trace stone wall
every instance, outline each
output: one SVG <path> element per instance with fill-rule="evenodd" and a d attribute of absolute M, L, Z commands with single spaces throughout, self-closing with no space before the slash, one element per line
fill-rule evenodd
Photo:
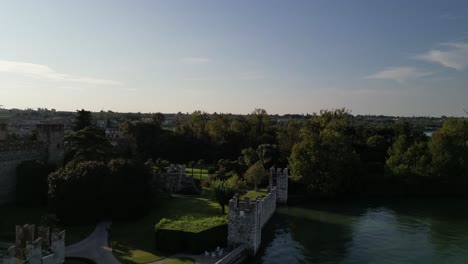
<path fill-rule="evenodd" d="M 277 202 L 281 204 L 286 204 L 288 199 L 288 168 L 282 169 L 278 168 L 275 170 L 274 168 L 270 168 L 270 186 L 273 186 L 273 182 L 276 182 L 275 186 L 277 187 Z"/>
<path fill-rule="evenodd" d="M 266 196 L 261 196 L 252 201 L 249 197 L 245 197 L 244 201 L 240 201 L 238 195 L 232 198 L 229 202 L 228 227 L 228 246 L 232 248 L 240 245 L 244 245 L 250 255 L 255 256 L 261 244 L 261 237 L 262 229 L 272 216 L 276 210 L 277 204 L 286 204 L 288 197 L 288 168 L 283 170 L 271 168 L 270 173 L 268 192 Z"/>
<path fill-rule="evenodd" d="M 171 193 L 197 194 L 201 194 L 201 189 L 197 185 L 194 178 L 191 176 L 187 176 L 185 172 L 185 165 L 175 165 L 171 164 L 167 169 L 165 177 L 162 177 L 160 184 L 163 185 L 165 190 Z"/>
<path fill-rule="evenodd" d="M 22 162 L 28 160 L 44 160 L 46 156 L 46 150 L 44 144 L 40 142 L 28 141 L 0 142 L 0 205 L 1 205 L 15 200 L 16 182 L 16 167 Z"/>
<path fill-rule="evenodd" d="M 246 245 L 247 249 L 251 255 L 255 255 L 260 247 L 261 241 L 261 231 L 263 227 L 268 221 L 274 213 L 276 209 L 276 189 L 274 186 L 266 196 L 257 197 L 253 202 L 249 197 L 245 197 L 244 201 L 240 201 L 236 195 L 229 203 L 228 228 L 228 246 L 233 247 L 242 244 Z"/>
<path fill-rule="evenodd" d="M 16 238 L 15 245 L 10 247 L 5 254 L 1 256 L 0 263 L 9 264 L 25 263 L 36 264 L 46 263 L 55 264 L 60 264 L 65 262 L 65 231 L 61 231 L 55 230 L 51 232 L 49 227 L 45 227 L 43 226 L 39 227 L 37 237 L 35 235 L 35 225 L 25 225 L 23 226 L 16 226 Z"/>
<path fill-rule="evenodd" d="M 43 160 L 52 165 L 61 166 L 63 161 L 63 150 L 64 126 L 61 124 L 41 124 L 37 125 L 38 135 L 38 141 L 18 140 L 8 140 L 2 135 L 6 135 L 7 131 L 7 128 L 5 124 L 0 124 L 0 205 L 2 205 L 14 201 L 16 188 L 16 168 L 21 162 L 29 160 Z"/>

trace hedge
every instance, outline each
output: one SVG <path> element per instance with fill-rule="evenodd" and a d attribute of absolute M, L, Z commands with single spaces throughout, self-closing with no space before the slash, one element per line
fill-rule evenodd
<path fill-rule="evenodd" d="M 227 244 L 227 240 L 228 224 L 223 224 L 200 232 L 189 232 L 177 230 L 172 230 L 161 228 L 157 228 L 155 231 L 155 242 L 156 250 L 159 250 L 170 253 L 183 252 L 197 254 L 202 252 L 212 250 L 219 246 L 224 248 Z"/>

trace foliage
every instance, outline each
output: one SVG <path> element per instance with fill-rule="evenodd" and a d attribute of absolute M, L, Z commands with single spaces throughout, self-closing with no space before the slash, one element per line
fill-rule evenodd
<path fill-rule="evenodd" d="M 108 139 L 106 138 L 105 131 L 102 129 L 94 127 L 86 127 L 84 129 L 69 133 L 65 136 L 64 157 L 66 163 L 72 161 L 76 162 L 89 161 L 108 161 L 113 155 L 113 150 L 111 145 Z"/>
<path fill-rule="evenodd" d="M 262 144 L 258 146 L 257 151 L 258 156 L 260 160 L 263 164 L 265 168 L 269 168 L 273 166 L 274 164 L 278 162 L 279 157 L 279 153 L 277 145 L 271 144 Z"/>
<path fill-rule="evenodd" d="M 218 202 L 221 207 L 223 215 L 225 212 L 225 207 L 229 202 L 230 199 L 236 194 L 242 195 L 242 194 L 246 193 L 247 188 L 245 183 L 236 176 L 234 176 L 226 180 L 216 180 L 212 182 L 211 187 L 213 191 L 214 195 L 214 199 Z"/>
<path fill-rule="evenodd" d="M 292 172 L 292 180 L 300 183 L 306 186 L 309 191 L 320 195 L 333 196 L 349 191 L 353 180 L 357 173 L 359 166 L 359 159 L 351 144 L 351 138 L 345 133 L 348 126 L 348 113 L 344 108 L 332 111 L 322 111 L 320 116 L 314 115 L 301 131 L 301 141 L 294 145 L 290 159 L 290 164 Z"/>
<path fill-rule="evenodd" d="M 418 180 L 417 177 L 422 177 L 429 176 L 431 171 L 431 158 L 427 144 L 427 142 L 422 140 L 410 143 L 406 135 L 403 134 L 399 136 L 388 151 L 389 157 L 386 162 L 386 164 L 393 176 L 399 177 L 398 181 L 402 184 L 416 184 Z"/>
<path fill-rule="evenodd" d="M 250 167 L 249 168 L 244 175 L 244 177 L 247 181 L 249 183 L 253 185 L 254 185 L 255 192 L 256 190 L 257 192 L 257 187 L 266 176 L 266 172 L 264 168 L 262 162 L 258 161 Z"/>
<path fill-rule="evenodd" d="M 227 224 L 227 216 L 216 216 L 201 218 L 190 216 L 186 216 L 174 219 L 163 218 L 156 224 L 155 229 L 177 230 L 181 231 L 190 232 L 198 232 L 220 225 Z"/>
<path fill-rule="evenodd" d="M 46 205 L 47 201 L 47 177 L 49 173 L 54 169 L 42 161 L 34 160 L 29 161 L 24 161 L 17 166 L 16 172 L 17 177 L 16 192 L 16 201 L 19 205 L 26 206 L 42 206 Z"/>
<path fill-rule="evenodd" d="M 249 167 L 256 163 L 259 159 L 257 152 L 252 148 L 250 146 L 249 148 L 243 149 L 241 152 L 245 165 L 249 166 Z"/>
<path fill-rule="evenodd" d="M 73 123 L 73 128 L 72 128 L 74 132 L 87 128 L 87 127 L 91 127 L 93 126 L 92 121 L 92 113 L 83 109 L 81 110 L 77 110 L 77 111 L 74 122 Z"/>
<path fill-rule="evenodd" d="M 458 192 L 468 193 L 468 191 L 464 188 L 468 187 L 468 119 L 449 119 L 443 124 L 442 128 L 435 132 L 432 136 L 429 147 L 432 155 L 434 175 L 436 177 L 444 182 L 450 182 Z"/>
<path fill-rule="evenodd" d="M 92 161 L 78 162 L 70 163 L 63 168 L 49 175 L 48 179 L 50 204 L 60 219 L 67 221 L 94 221 L 102 217 L 127 218 L 133 218 L 144 214 L 150 205 L 150 199 L 148 183 L 149 176 L 147 168 L 142 165 L 127 160 L 118 159 L 109 161 L 108 165 L 102 162 Z"/>
<path fill-rule="evenodd" d="M 148 215 L 131 222 L 113 222 L 111 232 L 111 242 L 114 252 L 121 262 L 144 263 L 153 262 L 169 255 L 167 252 L 156 251 L 154 238 L 155 224 L 162 218 L 174 219 L 191 216 L 197 218 L 207 218 L 220 215 L 219 205 L 215 201 L 211 200 L 212 192 L 210 189 L 204 189 L 204 193 L 200 196 L 187 198 L 173 197 L 167 196 L 160 193 L 156 201 L 156 206 L 152 207 Z"/>

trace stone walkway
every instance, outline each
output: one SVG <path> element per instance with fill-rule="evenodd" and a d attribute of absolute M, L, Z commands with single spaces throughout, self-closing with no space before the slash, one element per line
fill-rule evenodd
<path fill-rule="evenodd" d="M 181 254 L 176 254 L 161 260 L 153 262 L 147 263 L 148 264 L 163 264 L 167 261 L 174 259 L 178 259 L 185 258 L 191 259 L 195 261 L 195 264 L 213 264 L 220 260 L 221 258 L 222 257 L 218 257 L 214 258 L 203 255 L 199 255 Z"/>
<path fill-rule="evenodd" d="M 114 256 L 111 249 L 108 244 L 108 229 L 110 228 L 111 222 L 99 222 L 94 231 L 85 239 L 75 244 L 66 247 L 66 257 L 80 257 L 90 259 L 94 261 L 98 264 L 121 264 Z"/>

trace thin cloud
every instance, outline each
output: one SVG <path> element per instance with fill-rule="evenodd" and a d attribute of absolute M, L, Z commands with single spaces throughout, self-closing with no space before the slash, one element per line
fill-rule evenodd
<path fill-rule="evenodd" d="M 442 50 L 438 49 L 431 50 L 426 53 L 419 55 L 415 57 L 417 59 L 440 64 L 445 67 L 450 68 L 461 71 L 468 65 L 468 43 L 456 42 L 458 43 L 446 43 L 441 45 L 446 48 Z"/>
<path fill-rule="evenodd" d="M 45 65 L 23 62 L 16 61 L 0 60 L 0 72 L 5 72 L 9 73 L 20 74 L 31 77 L 38 78 L 60 81 L 74 82 L 90 84 L 105 85 L 123 85 L 120 82 L 111 80 L 94 78 L 90 77 L 77 76 L 58 72 L 51 68 Z"/>
<path fill-rule="evenodd" d="M 203 64 L 211 62 L 211 59 L 206 57 L 185 57 L 181 59 L 181 63 L 182 62 L 186 64 Z"/>
<path fill-rule="evenodd" d="M 433 74 L 430 72 L 423 71 L 421 70 L 416 68 L 410 67 L 389 67 L 384 70 L 370 75 L 365 78 L 372 79 L 384 79 L 391 80 L 399 82 L 403 82 L 407 81 L 411 79 L 415 79 L 427 76 Z"/>

